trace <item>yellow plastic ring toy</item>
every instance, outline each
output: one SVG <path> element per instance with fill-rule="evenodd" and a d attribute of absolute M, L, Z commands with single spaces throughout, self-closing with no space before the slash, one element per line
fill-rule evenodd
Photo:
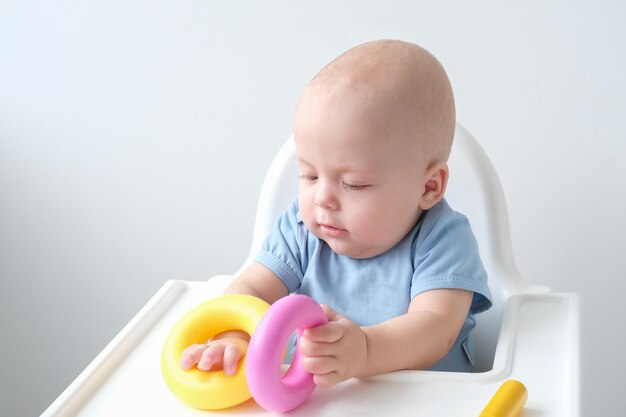
<path fill-rule="evenodd" d="M 176 397 L 192 407 L 208 410 L 222 409 L 236 405 L 250 399 L 251 395 L 247 385 L 245 367 L 245 355 L 239 363 L 235 375 L 227 376 L 222 372 L 211 372 L 201 371 L 196 368 L 184 371 L 180 366 L 180 358 L 183 351 L 189 346 L 196 343 L 203 343 L 221 332 L 232 330 L 240 330 L 252 335 L 259 321 L 270 306 L 266 302 L 253 296 L 235 294 L 221 296 L 207 301 L 197 306 L 184 316 L 174 327 L 167 338 L 162 351 L 161 362 L 162 374 L 167 386 Z"/>

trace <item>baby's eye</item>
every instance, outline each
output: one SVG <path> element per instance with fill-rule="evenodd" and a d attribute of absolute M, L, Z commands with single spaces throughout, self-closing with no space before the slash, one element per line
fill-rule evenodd
<path fill-rule="evenodd" d="M 308 182 L 314 182 L 319 177 L 310 175 L 302 174 L 298 177 L 301 179 Z"/>
<path fill-rule="evenodd" d="M 366 187 L 368 186 L 364 185 L 359 185 L 342 182 L 343 187 L 347 190 L 350 191 L 354 191 L 361 190 Z"/>

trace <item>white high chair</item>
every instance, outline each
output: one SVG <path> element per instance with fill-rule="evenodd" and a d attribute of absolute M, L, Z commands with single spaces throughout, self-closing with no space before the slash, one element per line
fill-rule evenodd
<path fill-rule="evenodd" d="M 422 371 L 401 371 L 361 380 L 354 379 L 325 390 L 317 389 L 303 405 L 289 413 L 294 416 L 416 416 L 478 416 L 501 383 L 508 379 L 517 379 L 526 385 L 529 395 L 522 416 L 578 417 L 580 413 L 579 301 L 577 294 L 551 293 L 547 287 L 527 285 L 516 270 L 512 251 L 506 207 L 499 180 L 490 161 L 476 140 L 458 123 L 450 162 L 450 180 L 446 196 L 452 207 L 468 216 L 476 236 L 494 299 L 494 307 L 476 316 L 477 324 L 474 334 L 476 356 L 474 373 L 457 373 Z M 271 415 L 252 400 L 230 409 L 212 412 L 193 409 L 178 401 L 165 387 L 160 370 L 160 355 L 164 340 L 175 323 L 194 306 L 207 299 L 218 296 L 234 276 L 217 276 L 206 282 L 169 281 L 164 286 L 45 412 L 42 416 L 148 416 Z M 296 195 L 297 177 L 293 141 L 291 137 L 279 151 L 266 176 L 259 201 L 251 251 L 242 269 L 251 263 L 274 221 Z"/>

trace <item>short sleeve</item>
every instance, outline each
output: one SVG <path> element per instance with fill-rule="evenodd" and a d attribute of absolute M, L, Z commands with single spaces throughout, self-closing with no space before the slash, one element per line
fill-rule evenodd
<path fill-rule="evenodd" d="M 427 212 L 417 238 L 414 250 L 414 272 L 411 285 L 411 298 L 418 294 L 429 290 L 440 289 L 461 289 L 474 292 L 470 313 L 475 314 L 486 310 L 492 306 L 491 295 L 487 282 L 487 274 L 482 264 L 477 243 L 470 226 L 468 219 L 463 215 L 453 210 L 443 201 Z"/>
<path fill-rule="evenodd" d="M 298 290 L 303 278 L 303 273 L 306 269 L 307 257 L 305 256 L 308 232 L 304 226 L 298 210 L 297 201 L 294 201 L 282 215 L 278 217 L 272 229 L 264 241 L 261 249 L 257 255 L 255 261 L 269 268 L 280 278 L 291 292 Z"/>

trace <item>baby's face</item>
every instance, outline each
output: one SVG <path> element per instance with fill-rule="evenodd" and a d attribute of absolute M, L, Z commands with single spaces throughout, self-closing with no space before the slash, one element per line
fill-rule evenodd
<path fill-rule="evenodd" d="M 426 162 L 409 155 L 407 143 L 393 123 L 358 104 L 358 99 L 333 97 L 317 92 L 309 92 L 299 101 L 294 120 L 296 153 L 300 174 L 298 199 L 301 216 L 307 228 L 315 235 L 326 242 L 337 253 L 355 258 L 369 258 L 387 251 L 400 241 L 416 223 L 421 213 L 419 206 L 421 196 L 424 190 Z"/>

